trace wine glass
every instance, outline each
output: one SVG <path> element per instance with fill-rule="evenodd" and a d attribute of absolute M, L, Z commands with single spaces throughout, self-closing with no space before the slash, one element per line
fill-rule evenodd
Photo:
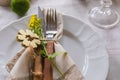
<path fill-rule="evenodd" d="M 117 23 L 118 25 L 119 20 L 119 16 L 118 12 L 114 10 L 111 8 L 112 2 L 111 0 L 100 0 L 100 6 L 94 8 L 89 11 L 89 18 L 90 22 L 94 24 L 94 25 L 99 27 L 102 28 L 111 28 L 115 26 Z"/>

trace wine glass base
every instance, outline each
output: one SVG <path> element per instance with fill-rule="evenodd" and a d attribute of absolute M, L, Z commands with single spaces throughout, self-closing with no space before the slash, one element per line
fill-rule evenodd
<path fill-rule="evenodd" d="M 105 12 L 101 10 L 104 10 L 100 7 L 96 7 L 92 9 L 89 13 L 89 21 L 96 26 L 102 28 L 106 29 L 115 27 L 115 25 L 117 25 L 119 23 L 120 19 L 119 18 L 119 14 L 115 11 L 110 10 L 112 9 L 106 9 Z"/>

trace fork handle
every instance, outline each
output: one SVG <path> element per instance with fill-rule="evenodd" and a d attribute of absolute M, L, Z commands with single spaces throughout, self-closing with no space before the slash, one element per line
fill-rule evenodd
<path fill-rule="evenodd" d="M 44 67 L 43 71 L 44 75 L 44 79 L 42 80 L 53 80 L 53 72 L 51 63 L 46 57 L 44 60 Z M 52 54 L 54 51 L 54 42 L 52 41 L 47 41 L 47 46 L 46 47 L 48 54 Z"/>

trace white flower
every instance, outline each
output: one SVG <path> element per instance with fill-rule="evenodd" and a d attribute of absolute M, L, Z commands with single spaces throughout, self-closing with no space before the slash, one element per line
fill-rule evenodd
<path fill-rule="evenodd" d="M 22 42 L 22 45 L 26 46 L 24 47 L 32 46 L 33 48 L 37 48 L 38 44 L 39 46 L 41 42 L 38 35 L 34 33 L 30 30 L 20 30 L 18 33 L 17 37 L 18 41 Z"/>

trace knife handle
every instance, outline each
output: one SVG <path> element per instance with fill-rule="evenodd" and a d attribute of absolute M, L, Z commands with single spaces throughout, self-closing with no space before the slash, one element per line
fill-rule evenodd
<path fill-rule="evenodd" d="M 44 79 L 42 80 L 53 80 L 53 73 L 52 66 L 50 60 L 49 61 L 46 57 L 44 60 L 44 70 L 43 71 L 44 75 Z M 48 54 L 52 54 L 54 51 L 54 42 L 52 41 L 48 41 L 47 44 L 46 48 L 48 53 Z"/>

